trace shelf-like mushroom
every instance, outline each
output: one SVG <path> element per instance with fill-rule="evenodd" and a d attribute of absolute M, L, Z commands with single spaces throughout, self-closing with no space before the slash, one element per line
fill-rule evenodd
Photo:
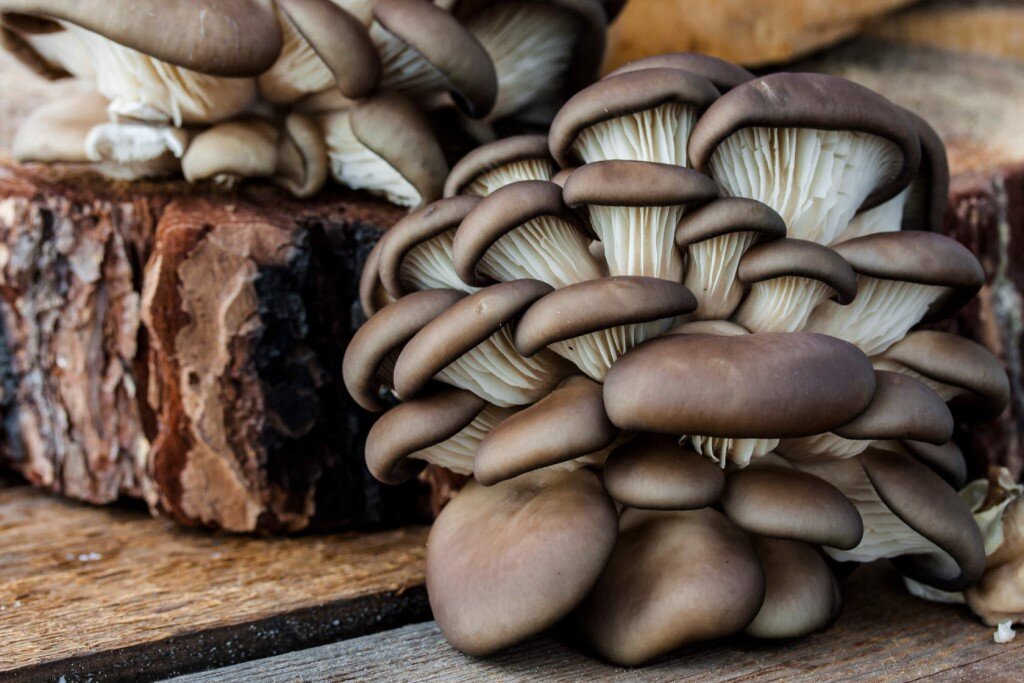
<path fill-rule="evenodd" d="M 326 146 L 319 127 L 312 118 L 297 112 L 292 112 L 285 119 L 278 146 L 277 164 L 273 178 L 274 182 L 288 190 L 293 196 L 304 198 L 310 197 L 319 191 L 326 181 L 328 173 L 328 163 Z"/>
<path fill-rule="evenodd" d="M 557 169 L 549 154 L 546 135 L 520 135 L 506 138 L 483 145 L 471 151 L 454 165 L 445 183 L 444 196 L 449 197 L 461 194 L 485 196 L 498 189 L 517 181 L 536 180 L 551 180 Z"/>
<path fill-rule="evenodd" d="M 745 68 L 713 56 L 694 52 L 678 52 L 649 56 L 626 64 L 608 73 L 605 78 L 628 72 L 653 68 L 671 68 L 694 73 L 706 79 L 722 93 L 756 77 Z"/>
<path fill-rule="evenodd" d="M 365 317 L 370 318 L 395 300 L 386 290 L 380 278 L 380 256 L 383 246 L 383 238 L 376 242 L 367 255 L 358 285 L 358 292 L 360 307 Z"/>
<path fill-rule="evenodd" d="M 200 133 L 193 140 L 181 161 L 181 168 L 186 180 L 193 182 L 210 180 L 229 187 L 246 178 L 271 178 L 277 169 L 278 131 L 275 125 L 268 121 L 254 118 L 233 121 L 216 125 Z"/>
<path fill-rule="evenodd" d="M 644 433 L 613 449 L 604 465 L 604 484 L 610 495 L 619 503 L 630 508 L 662 510 L 685 510 L 709 507 L 719 500 L 726 480 L 721 469 L 694 451 L 679 445 L 674 437 Z"/>

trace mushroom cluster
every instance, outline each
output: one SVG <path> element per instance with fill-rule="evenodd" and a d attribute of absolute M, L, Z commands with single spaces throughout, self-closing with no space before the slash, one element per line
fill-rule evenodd
<path fill-rule="evenodd" d="M 345 351 L 345 383 L 361 407 L 384 413 L 367 438 L 365 456 L 370 472 L 383 482 L 403 482 L 430 463 L 473 478 L 436 518 L 427 549 L 427 585 L 435 618 L 451 645 L 470 654 L 486 656 L 566 619 L 588 648 L 614 664 L 637 665 L 686 644 L 742 632 L 757 638 L 793 638 L 825 628 L 840 611 L 836 567 L 888 557 L 907 578 L 939 590 L 963 590 L 979 580 L 985 567 L 984 539 L 956 490 L 966 479 L 964 456 L 952 441 L 955 424 L 990 419 L 1008 402 L 1008 381 L 996 358 L 970 340 L 920 326 L 949 315 L 973 296 L 984 280 L 980 264 L 967 248 L 936 232 L 944 212 L 948 179 L 944 149 L 927 123 L 864 87 L 830 75 L 783 73 L 758 78 L 731 64 L 695 54 L 674 54 L 633 63 L 576 94 L 556 113 L 548 136 L 519 136 L 484 145 L 455 165 L 444 188 L 446 197 L 415 211 L 384 235 L 364 271 L 360 295 L 368 320 Z"/>
<path fill-rule="evenodd" d="M 621 3 L 610 0 L 303 0 L 222 0 L 200 3 L 182 0 L 0 0 L 0 44 L 33 70 L 49 78 L 76 77 L 91 84 L 79 94 L 51 102 L 31 114 L 18 131 L 13 152 L 18 161 L 77 164 L 118 179 L 182 176 L 190 182 L 211 181 L 230 185 L 244 178 L 267 178 L 302 198 L 316 193 L 330 177 L 351 188 L 367 190 L 402 206 L 418 206 L 440 198 L 448 170 L 448 146 L 439 139 L 437 121 L 456 121 L 468 145 L 496 138 L 496 131 L 546 125 L 568 95 L 594 81 L 604 53 L 606 25 Z"/>

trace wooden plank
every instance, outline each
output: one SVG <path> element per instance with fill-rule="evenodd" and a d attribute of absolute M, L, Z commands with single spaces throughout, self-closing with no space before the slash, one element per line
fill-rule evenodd
<path fill-rule="evenodd" d="M 0 677 L 6 681 L 66 678 L 70 680 L 147 680 L 313 646 L 429 618 L 429 611 L 422 586 L 425 528 L 370 533 L 277 539 L 191 532 L 148 516 L 141 506 L 88 507 L 39 493 L 24 485 L 0 486 Z"/>
<path fill-rule="evenodd" d="M 739 639 L 724 643 L 694 646 L 645 668 L 625 669 L 604 664 L 587 657 L 550 636 L 534 639 L 491 659 L 473 659 L 450 649 L 433 622 L 408 626 L 396 630 L 176 679 L 180 683 L 202 683 L 227 680 L 268 681 L 292 680 L 457 682 L 462 681 L 698 681 L 778 680 L 793 681 L 909 681 L 931 676 L 931 680 L 949 680 L 961 673 L 980 674 L 971 680 L 997 680 L 1024 667 L 1024 637 L 1002 646 L 992 642 L 991 630 L 977 623 L 963 608 L 924 602 L 908 596 L 887 562 L 863 567 L 842 582 L 848 605 L 834 626 L 822 633 L 789 643 L 768 643 Z"/>

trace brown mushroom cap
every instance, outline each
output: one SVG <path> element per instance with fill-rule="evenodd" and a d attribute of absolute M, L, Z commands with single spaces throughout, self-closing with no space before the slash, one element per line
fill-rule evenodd
<path fill-rule="evenodd" d="M 626 510 L 621 517 L 619 539 L 602 575 L 577 612 L 577 620 L 584 637 L 599 656 L 621 666 L 638 665 L 687 644 L 729 635 L 743 629 L 756 616 L 764 597 L 764 575 L 749 538 L 720 513 L 711 509 L 675 512 Z"/>
<path fill-rule="evenodd" d="M 832 430 L 837 435 L 843 438 L 868 440 L 909 439 L 940 445 L 949 441 L 952 436 L 954 427 L 952 416 L 940 397 L 923 383 L 911 377 L 885 371 L 876 371 L 876 391 L 867 409 L 851 421 Z"/>
<path fill-rule="evenodd" d="M 367 466 L 375 478 L 386 484 L 399 484 L 415 476 L 426 465 L 424 461 L 410 459 L 410 455 L 451 438 L 472 422 L 487 406 L 486 401 L 465 390 L 447 388 L 428 395 L 401 403 L 382 415 L 374 424 L 367 437 L 365 452 Z"/>
<path fill-rule="evenodd" d="M 604 484 L 610 495 L 621 504 L 631 508 L 666 510 L 698 509 L 712 505 L 719 499 L 725 483 L 723 471 L 708 459 L 687 448 L 680 446 L 676 438 L 660 435 L 642 434 L 613 450 L 603 468 Z"/>
<path fill-rule="evenodd" d="M 387 405 L 380 400 L 379 393 L 382 381 L 379 376 L 382 365 L 389 356 L 396 352 L 424 326 L 466 295 L 462 291 L 437 289 L 415 292 L 400 299 L 373 316 L 357 330 L 345 352 L 343 362 L 343 377 L 346 388 L 359 405 L 365 409 L 374 412 L 384 410 Z"/>
<path fill-rule="evenodd" d="M 893 143 L 902 153 L 902 163 L 897 173 L 872 190 L 860 208 L 866 210 L 889 200 L 908 186 L 917 170 L 920 160 L 920 146 L 915 130 L 901 109 L 873 91 L 842 78 L 831 75 L 787 72 L 768 75 L 740 84 L 717 100 L 698 121 L 691 134 L 688 150 L 690 165 L 697 170 L 706 172 L 715 149 L 727 138 L 738 130 L 754 127 L 777 128 L 801 128 L 861 132 L 881 137 Z"/>
<path fill-rule="evenodd" d="M 921 162 L 916 176 L 911 187 L 911 195 L 905 208 L 902 229 L 920 229 L 937 231 L 942 228 L 949 201 L 949 186 L 950 180 L 948 160 L 944 143 L 931 125 L 921 117 L 909 110 L 904 110 L 904 114 L 916 130 L 921 146 Z"/>
<path fill-rule="evenodd" d="M 482 176 L 501 168 L 511 166 L 521 162 L 533 162 L 549 171 L 545 177 L 523 177 L 519 180 L 549 180 L 555 169 L 554 163 L 549 154 L 546 135 L 519 135 L 501 139 L 478 147 L 467 154 L 453 166 L 444 186 L 444 197 L 450 197 L 462 194 Z"/>
<path fill-rule="evenodd" d="M 364 315 L 369 318 L 394 301 L 394 297 L 387 293 L 380 280 L 379 265 L 380 256 L 383 246 L 383 239 L 379 239 L 371 249 L 364 263 L 359 282 L 358 290 L 360 305 Z"/>
<path fill-rule="evenodd" d="M 940 446 L 919 441 L 905 440 L 899 443 L 906 451 L 941 477 L 951 486 L 958 490 L 962 488 L 967 482 L 967 468 L 964 456 L 960 448 L 952 440 Z"/>
<path fill-rule="evenodd" d="M 837 303 L 846 304 L 853 300 L 857 292 L 857 282 L 855 273 L 848 263 L 831 248 L 806 240 L 787 238 L 770 241 L 753 247 L 746 252 L 740 262 L 738 276 L 742 282 L 750 284 L 787 276 L 799 277 L 823 282 L 835 292 L 833 298 Z"/>
<path fill-rule="evenodd" d="M 564 200 L 572 209 L 584 205 L 629 206 L 667 206 L 706 202 L 718 196 L 718 189 L 710 178 L 687 168 L 672 165 L 647 162 L 612 160 L 591 163 L 577 168 L 565 182 L 563 192 Z"/>
<path fill-rule="evenodd" d="M 734 471 L 727 477 L 721 503 L 724 511 L 731 521 L 746 531 L 764 536 L 794 540 L 844 549 L 853 548 L 860 542 L 864 532 L 861 517 L 853 503 L 835 486 L 813 475 L 792 469 L 766 465 Z"/>
<path fill-rule="evenodd" d="M 719 96 L 718 90 L 708 81 L 699 75 L 678 69 L 651 68 L 608 77 L 575 94 L 560 110 L 552 122 L 549 134 L 549 145 L 552 156 L 563 167 L 578 165 L 582 161 L 572 148 L 579 134 L 586 128 L 600 122 L 674 103 L 693 106 L 697 111 L 702 111 Z"/>
<path fill-rule="evenodd" d="M 475 656 L 487 655 L 547 629 L 571 611 L 596 582 L 614 547 L 618 523 L 615 508 L 595 475 L 584 470 L 569 473 L 547 471 L 530 473 L 486 488 L 471 481 L 443 510 L 432 527 L 427 545 L 427 588 L 433 615 L 446 639 L 458 650 Z"/>
<path fill-rule="evenodd" d="M 800 637 L 823 629 L 838 616 L 842 602 L 838 584 L 826 561 L 813 547 L 801 542 L 755 536 L 752 541 L 765 574 L 766 588 L 764 601 L 757 616 L 745 629 L 746 634 L 759 638 L 772 639 Z"/>
<path fill-rule="evenodd" d="M 380 260 L 380 279 L 388 293 L 398 298 L 407 292 L 407 287 L 401 282 L 401 270 L 404 259 L 416 247 L 451 230 L 455 231 L 464 219 L 479 202 L 480 198 L 472 196 L 459 196 L 435 201 L 414 211 L 394 225 L 385 235 Z"/>
<path fill-rule="evenodd" d="M 851 344 L 823 335 L 804 333 L 761 333 L 737 336 L 722 336 L 678 334 L 650 340 L 621 357 L 609 371 L 604 386 L 605 407 L 613 423 L 621 429 L 734 438 L 781 438 L 813 435 L 846 423 L 867 408 L 875 389 L 875 376 L 869 360 Z"/>
<path fill-rule="evenodd" d="M 726 197 L 715 200 L 687 213 L 679 222 L 675 237 L 676 244 L 681 248 L 731 233 L 740 232 L 755 232 L 764 240 L 786 237 L 786 225 L 781 216 L 764 203 L 751 199 L 735 197 Z"/>
<path fill-rule="evenodd" d="M 688 321 L 675 325 L 665 332 L 666 335 L 677 334 L 695 334 L 729 336 L 736 336 L 750 334 L 750 331 L 735 322 L 726 320 L 697 320 L 695 321 Z"/>
<path fill-rule="evenodd" d="M 617 276 L 587 281 L 555 290 L 539 299 L 526 310 L 516 327 L 515 342 L 517 350 L 525 356 L 532 356 L 548 345 L 620 325 L 649 322 L 673 317 L 692 311 L 697 303 L 691 292 L 679 283 L 649 277 Z"/>
<path fill-rule="evenodd" d="M 232 77 L 255 76 L 270 68 L 281 50 L 282 38 L 270 0 L 221 0 L 204 3 L 201 12 L 191 0 L 80 0 L 73 2 L 58 0 L 5 0 L 0 10 L 69 22 L 118 43 L 168 63 L 206 74 Z"/>
<path fill-rule="evenodd" d="M 755 78 L 754 74 L 740 66 L 713 56 L 694 52 L 679 52 L 651 56 L 628 63 L 607 74 L 605 78 L 638 70 L 654 68 L 673 68 L 694 73 L 706 79 L 721 92 L 725 92 L 745 82 Z"/>
<path fill-rule="evenodd" d="M 572 376 L 563 381 L 556 389 L 536 403 L 512 416 L 495 429 L 481 442 L 474 461 L 474 478 L 483 485 L 489 486 L 533 470 L 562 463 L 602 450 L 611 444 L 620 432 L 610 423 L 604 410 L 601 385 L 582 376 Z"/>
<path fill-rule="evenodd" d="M 376 0 L 373 7 L 373 17 L 383 28 L 403 41 L 430 63 L 445 77 L 451 95 L 458 107 L 474 118 L 485 117 L 494 105 L 497 95 L 497 80 L 492 60 L 477 39 L 449 13 L 429 2 L 418 0 Z"/>
<path fill-rule="evenodd" d="M 266 120 L 250 118 L 235 120 L 213 126 L 195 136 L 181 160 L 181 168 L 185 179 L 191 182 L 213 179 L 263 178 L 272 176 L 277 166 L 278 131 L 272 123 Z"/>

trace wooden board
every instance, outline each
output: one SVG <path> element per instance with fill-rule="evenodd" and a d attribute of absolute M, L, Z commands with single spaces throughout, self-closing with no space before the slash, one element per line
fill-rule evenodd
<path fill-rule="evenodd" d="M 472 659 L 449 648 L 433 621 L 386 632 L 178 679 L 178 683 L 206 683 L 215 681 L 242 680 L 253 682 L 291 680 L 456 682 L 461 681 L 666 681 L 884 681 L 939 680 L 1002 681 L 1019 680 L 1024 663 L 1024 636 L 1002 646 L 992 641 L 992 631 L 969 617 L 964 609 L 920 601 L 907 595 L 887 562 L 862 567 L 842 583 L 848 605 L 837 622 L 826 632 L 789 643 L 769 643 L 741 640 L 723 644 L 695 646 L 642 669 L 625 669 L 600 663 L 550 637 L 537 638 L 488 660 Z"/>
<path fill-rule="evenodd" d="M 149 516 L 141 506 L 96 508 L 70 502 L 0 479 L 0 680 L 148 680 L 314 646 L 430 618 L 422 584 L 425 529 L 419 528 L 373 533 L 274 539 L 191 532 Z"/>

